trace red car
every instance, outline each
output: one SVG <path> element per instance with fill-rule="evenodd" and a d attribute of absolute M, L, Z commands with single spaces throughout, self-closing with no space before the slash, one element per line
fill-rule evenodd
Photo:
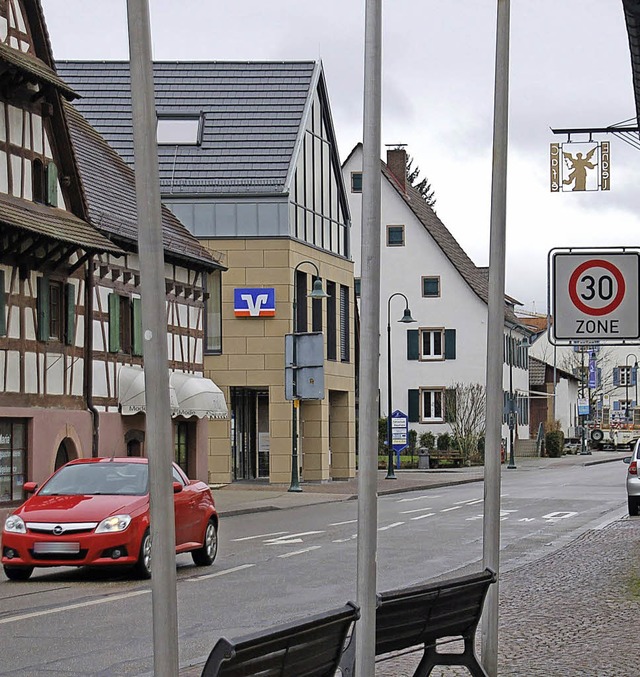
<path fill-rule="evenodd" d="M 35 567 L 132 565 L 137 575 L 143 579 L 151 576 L 151 550 L 148 464 L 146 458 L 112 458 L 75 459 L 60 468 L 39 488 L 34 482 L 24 483 L 25 492 L 36 492 L 6 519 L 2 535 L 2 562 L 6 576 L 13 581 L 27 581 Z M 211 491 L 204 482 L 189 479 L 177 465 L 173 463 L 173 476 L 176 546 L 176 553 L 191 552 L 195 565 L 207 566 L 213 563 L 217 553 L 218 516 Z"/>

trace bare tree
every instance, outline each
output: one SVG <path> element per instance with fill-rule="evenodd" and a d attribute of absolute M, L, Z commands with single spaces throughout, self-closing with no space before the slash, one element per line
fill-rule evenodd
<path fill-rule="evenodd" d="M 448 392 L 455 396 L 454 413 L 449 406 L 447 420 L 450 424 L 453 436 L 458 447 L 461 451 L 465 462 L 470 460 L 477 454 L 479 441 L 485 435 L 486 423 L 486 387 L 477 383 L 455 383 Z"/>

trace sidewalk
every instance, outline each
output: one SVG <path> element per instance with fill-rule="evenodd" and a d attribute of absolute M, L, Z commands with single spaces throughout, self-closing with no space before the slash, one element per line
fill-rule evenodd
<path fill-rule="evenodd" d="M 626 518 L 614 522 L 602 529 L 588 531 L 565 547 L 533 563 L 500 575 L 499 660 L 499 677 L 629 677 L 640 674 L 636 652 L 629 650 L 629 639 L 640 616 L 640 520 Z M 267 510 L 274 510 L 357 498 L 357 480 L 320 484 L 302 484 L 303 492 L 289 494 L 287 486 L 232 484 L 213 490 L 221 517 Z M 396 471 L 397 480 L 385 480 L 386 471 L 378 472 L 378 495 L 480 481 L 484 478 L 482 467 L 450 470 Z M 536 469 L 618 462 L 630 452 L 594 452 L 589 455 L 571 455 L 558 458 L 516 458 L 517 473 Z M 410 677 L 417 663 L 416 655 L 408 654 L 376 665 L 376 677 Z M 460 668 L 442 668 L 432 671 L 432 677 L 467 677 L 468 672 Z M 200 677 L 203 664 L 181 667 L 180 677 Z M 502 466 L 502 473 L 513 472 Z M 480 641 L 480 629 L 477 634 L 478 646 Z"/>

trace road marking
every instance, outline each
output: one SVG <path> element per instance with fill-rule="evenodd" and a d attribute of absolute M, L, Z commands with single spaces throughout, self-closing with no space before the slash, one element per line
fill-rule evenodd
<path fill-rule="evenodd" d="M 378 531 L 384 531 L 404 524 L 404 522 L 398 522 L 382 527 L 379 528 Z"/>
<path fill-rule="evenodd" d="M 327 526 L 338 526 L 355 523 L 357 522 L 357 519 L 353 519 L 355 520 L 350 520 L 341 522 L 333 523 L 332 523 Z"/>
<path fill-rule="evenodd" d="M 265 543 L 274 545 L 299 542 L 303 540 L 299 537 L 310 535 L 321 534 L 325 531 L 310 531 L 293 534 L 289 534 L 278 538 L 270 539 L 266 540 Z"/>
<path fill-rule="evenodd" d="M 484 514 L 478 514 L 478 515 L 471 517 L 466 518 L 466 521 L 469 521 L 482 520 L 484 516 L 482 515 Z"/>
<path fill-rule="evenodd" d="M 221 576 L 231 573 L 254 567 L 256 564 L 244 564 L 233 568 L 209 574 L 205 574 L 191 577 L 183 579 L 182 580 L 186 582 L 191 582 L 203 580 Z"/>
<path fill-rule="evenodd" d="M 447 512 L 460 509 L 462 507 L 458 505 L 456 506 L 455 506 L 441 510 L 440 512 Z"/>
<path fill-rule="evenodd" d="M 521 518 L 517 521 L 522 522 L 530 522 L 535 521 L 535 518 Z"/>
<path fill-rule="evenodd" d="M 277 536 L 288 533 L 284 531 L 279 532 L 275 532 L 266 534 L 262 534 L 253 536 L 245 537 L 234 539 L 231 540 L 234 542 L 238 542 L 269 537 L 270 536 Z"/>
<path fill-rule="evenodd" d="M 348 538 L 336 539 L 331 542 L 336 543 L 343 543 L 348 542 L 352 540 L 357 539 L 357 534 L 354 534 Z"/>
<path fill-rule="evenodd" d="M 431 509 L 432 508 L 427 507 L 423 507 L 423 508 L 409 510 L 405 511 L 401 511 L 401 514 L 411 514 L 413 513 L 420 512 Z"/>
<path fill-rule="evenodd" d="M 113 595 L 108 597 L 90 601 L 68 605 L 56 608 L 26 613 L 14 616 L 8 618 L 0 619 L 0 624 L 5 624 L 61 612 L 84 608 L 101 604 L 113 602 L 138 596 L 150 594 L 151 589 Z"/>
<path fill-rule="evenodd" d="M 558 511 L 556 512 L 552 512 L 542 516 L 542 518 L 551 521 L 557 521 L 561 519 L 565 519 L 574 516 L 578 514 L 577 512 L 563 511 Z"/>
<path fill-rule="evenodd" d="M 484 502 L 484 498 L 481 498 L 477 499 L 467 499 L 460 501 L 455 502 L 456 505 L 471 505 Z"/>
<path fill-rule="evenodd" d="M 410 518 L 412 520 L 418 520 L 433 516 L 436 513 L 428 513 L 426 514 Z"/>
<path fill-rule="evenodd" d="M 439 495 L 433 495 L 429 494 L 427 495 L 422 495 L 417 497 L 407 498 L 398 499 L 398 502 L 408 502 L 427 499 L 434 499 L 442 497 Z"/>
<path fill-rule="evenodd" d="M 281 558 L 287 558 L 293 556 L 303 554 L 320 548 L 323 546 L 311 546 L 311 547 L 301 550 L 288 553 L 282 554 L 277 557 Z"/>

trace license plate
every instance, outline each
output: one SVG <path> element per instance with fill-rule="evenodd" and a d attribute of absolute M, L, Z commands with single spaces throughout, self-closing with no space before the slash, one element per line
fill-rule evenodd
<path fill-rule="evenodd" d="M 36 542 L 33 549 L 35 553 L 42 554 L 76 554 L 80 552 L 80 544 L 71 542 Z"/>

